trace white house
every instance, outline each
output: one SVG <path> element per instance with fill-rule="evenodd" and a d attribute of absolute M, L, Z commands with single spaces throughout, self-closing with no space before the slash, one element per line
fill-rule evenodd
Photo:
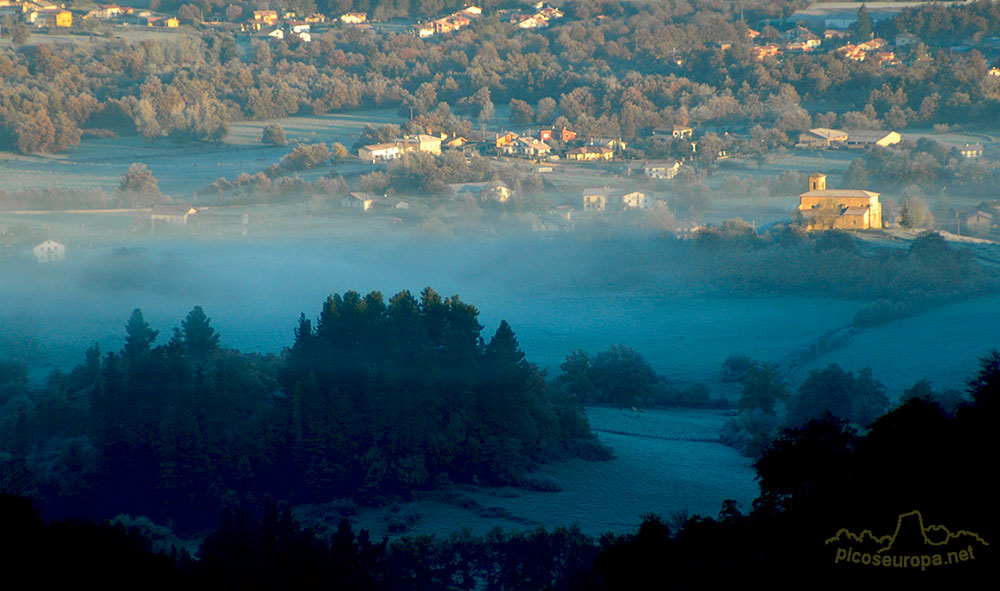
<path fill-rule="evenodd" d="M 65 253 L 66 249 L 63 244 L 51 240 L 47 240 L 34 247 L 32 251 L 39 263 L 45 263 L 65 260 Z"/>
<path fill-rule="evenodd" d="M 644 163 L 643 168 L 644 173 L 648 178 L 657 179 L 671 179 L 676 176 L 680 168 L 680 162 L 671 159 L 665 160 L 651 160 Z"/>
<path fill-rule="evenodd" d="M 359 148 L 359 159 L 372 162 L 386 161 L 396 159 L 401 157 L 402 153 L 400 146 L 396 143 L 382 143 L 380 144 L 366 145 Z"/>
<path fill-rule="evenodd" d="M 625 194 L 622 198 L 623 204 L 626 208 L 645 209 L 649 209 L 652 204 L 652 200 L 645 194 L 641 192 L 633 192 Z"/>

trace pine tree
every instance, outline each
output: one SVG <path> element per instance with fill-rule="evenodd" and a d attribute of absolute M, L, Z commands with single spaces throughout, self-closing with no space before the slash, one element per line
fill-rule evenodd
<path fill-rule="evenodd" d="M 140 309 L 134 309 L 126 326 L 126 334 L 125 343 L 122 354 L 128 365 L 130 372 L 134 370 L 138 361 L 147 355 L 159 332 L 151 329 L 150 325 L 146 322 Z"/>
<path fill-rule="evenodd" d="M 863 4 L 859 9 L 857 15 L 857 20 L 852 29 L 855 41 L 862 42 L 870 40 L 873 33 L 873 24 L 870 16 L 865 6 Z"/>
<path fill-rule="evenodd" d="M 220 335 L 210 326 L 210 320 L 200 306 L 195 306 L 181 324 L 180 329 L 175 329 L 174 340 L 183 346 L 188 358 L 200 364 L 204 363 L 217 351 Z"/>

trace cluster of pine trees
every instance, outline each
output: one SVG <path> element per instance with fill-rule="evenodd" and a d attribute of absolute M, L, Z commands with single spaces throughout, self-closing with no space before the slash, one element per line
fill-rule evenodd
<path fill-rule="evenodd" d="M 220 337 L 201 308 L 195 307 L 164 345 L 155 345 L 158 334 L 136 309 L 127 323 L 124 348 L 102 355 L 96 346 L 87 352 L 85 362 L 68 373 L 53 372 L 44 391 L 32 391 L 14 365 L 1 372 L 0 469 L 4 491 L 36 496 L 54 513 L 110 515 L 120 512 L 172 518 L 180 525 L 203 525 L 215 518 L 219 507 L 256 494 L 303 501 L 355 495 L 362 500 L 384 498 L 447 482 L 508 483 L 552 453 L 566 453 L 575 440 L 591 442 L 592 435 L 578 401 L 565 396 L 550 398 L 541 372 L 524 358 L 512 329 L 503 321 L 488 342 L 482 338 L 477 309 L 455 297 L 443 298 L 428 287 L 416 298 L 404 290 L 386 303 L 380 293 L 334 295 L 326 302 L 315 326 L 302 315 L 293 345 L 280 356 L 248 354 L 220 347 Z"/>

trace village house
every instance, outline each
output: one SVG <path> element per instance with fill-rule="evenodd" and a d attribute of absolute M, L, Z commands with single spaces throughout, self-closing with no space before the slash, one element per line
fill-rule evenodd
<path fill-rule="evenodd" d="M 510 15 L 510 23 L 515 24 L 518 28 L 525 29 L 533 29 L 546 28 L 550 26 L 550 21 L 564 17 L 564 13 L 556 8 L 539 3 L 535 7 L 537 12 L 533 14 L 524 14 L 517 12 Z"/>
<path fill-rule="evenodd" d="M 504 149 L 505 153 L 526 156 L 530 158 L 539 158 L 547 155 L 551 152 L 551 148 L 543 142 L 529 137 L 516 137 L 513 142 L 507 145 Z"/>
<path fill-rule="evenodd" d="M 505 132 L 502 134 L 496 134 L 495 139 L 495 146 L 497 149 L 501 149 L 505 148 L 510 145 L 515 141 L 519 134 L 512 132 Z"/>
<path fill-rule="evenodd" d="M 874 52 L 874 58 L 876 62 L 881 67 L 897 66 L 901 64 L 901 60 L 897 58 L 894 52 L 889 51 Z"/>
<path fill-rule="evenodd" d="M 958 149 L 961 155 L 965 158 L 969 159 L 978 158 L 983 156 L 983 147 L 979 142 L 974 144 L 966 144 Z"/>
<path fill-rule="evenodd" d="M 262 22 L 268 25 L 273 25 L 277 24 L 279 16 L 275 10 L 255 10 L 253 13 L 253 20 Z"/>
<path fill-rule="evenodd" d="M 994 216 L 991 212 L 980 210 L 976 210 L 970 215 L 966 217 L 966 224 L 967 232 L 973 235 L 980 236 L 984 236 L 990 233 L 994 220 Z"/>
<path fill-rule="evenodd" d="M 640 174 L 644 174 L 644 170 L 645 162 L 640 160 L 630 160 L 624 169 L 625 176 L 631 176 Z"/>
<path fill-rule="evenodd" d="M 809 177 L 809 190 L 800 195 L 800 203 L 797 209 L 808 231 L 837 229 L 848 230 L 882 229 L 882 214 L 879 193 L 862 190 L 826 189 L 826 175 L 817 172 Z"/>
<path fill-rule="evenodd" d="M 507 202 L 512 194 L 512 192 L 504 183 L 496 182 L 475 182 L 471 183 L 456 183 L 448 185 L 456 198 L 463 197 L 473 197 L 477 199 L 488 199 L 503 203 Z"/>
<path fill-rule="evenodd" d="M 37 13 L 35 23 L 38 26 L 47 27 L 51 29 L 60 28 L 68 28 L 72 26 L 73 16 L 70 11 L 58 8 L 49 8 Z"/>
<path fill-rule="evenodd" d="M 158 16 L 149 16 L 146 20 L 146 25 L 149 27 L 178 28 L 181 22 L 176 18 L 156 15 Z"/>
<path fill-rule="evenodd" d="M 517 27 L 523 29 L 528 29 L 547 28 L 549 25 L 549 21 L 536 15 L 532 16 L 522 15 L 515 17 Z"/>
<path fill-rule="evenodd" d="M 168 224 L 186 226 L 190 217 L 198 213 L 197 209 L 188 205 L 177 205 L 157 204 L 152 208 L 150 216 L 151 224 L 155 227 L 157 221 Z"/>
<path fill-rule="evenodd" d="M 581 146 L 567 151 L 565 155 L 567 159 L 582 161 L 589 161 L 602 160 L 609 161 L 613 159 L 614 151 L 609 148 L 597 146 Z"/>
<path fill-rule="evenodd" d="M 394 142 L 366 145 L 359 148 L 358 153 L 359 159 L 363 161 L 370 161 L 371 163 L 382 162 L 400 158 L 402 154 L 401 147 Z"/>
<path fill-rule="evenodd" d="M 673 159 L 666 159 L 664 160 L 650 160 L 643 163 L 642 169 L 645 176 L 651 179 L 663 179 L 667 180 L 672 179 L 676 176 L 680 169 L 680 162 Z"/>
<path fill-rule="evenodd" d="M 418 134 L 413 136 L 408 136 L 394 141 L 399 144 L 402 152 L 422 152 L 437 155 L 441 155 L 441 146 L 443 137 L 424 134 Z"/>
<path fill-rule="evenodd" d="M 846 146 L 852 149 L 864 149 L 875 146 L 884 147 L 897 144 L 901 141 L 901 135 L 897 132 L 893 131 L 871 130 L 846 130 L 847 135 Z"/>
<path fill-rule="evenodd" d="M 612 189 L 606 187 L 601 188 L 590 188 L 584 189 L 582 194 L 583 200 L 583 210 L 590 212 L 604 212 L 608 207 L 613 193 Z"/>
<path fill-rule="evenodd" d="M 363 12 L 349 12 L 342 14 L 339 18 L 340 21 L 345 24 L 359 24 L 367 22 L 367 14 Z"/>
<path fill-rule="evenodd" d="M 587 146 L 593 146 L 609 148 L 617 152 L 620 151 L 624 151 L 627 147 L 627 143 L 621 138 L 610 138 L 596 137 L 594 138 L 590 138 L 587 142 Z"/>
<path fill-rule="evenodd" d="M 805 41 L 794 41 L 785 45 L 785 49 L 791 52 L 811 52 L 815 46 L 811 45 Z"/>
<path fill-rule="evenodd" d="M 382 162 L 399 158 L 405 153 L 414 152 L 422 152 L 437 155 L 441 154 L 442 137 L 423 134 L 411 136 L 406 136 L 383 143 L 361 146 L 358 151 L 359 160 L 374 162 Z"/>
<path fill-rule="evenodd" d="M 685 125 L 673 125 L 671 129 L 672 137 L 677 138 L 691 138 L 693 135 L 693 128 Z"/>
<path fill-rule="evenodd" d="M 538 139 L 544 142 L 550 141 L 554 137 L 564 143 L 576 139 L 577 133 L 564 127 L 561 131 L 558 132 L 553 129 L 543 129 L 539 131 L 539 137 Z"/>
<path fill-rule="evenodd" d="M 679 237 L 683 239 L 690 239 L 694 237 L 696 233 L 704 228 L 704 224 L 698 222 L 691 219 L 688 219 L 678 222 L 674 226 L 674 233 Z"/>
<path fill-rule="evenodd" d="M 844 54 L 846 58 L 856 61 L 864 61 L 867 57 L 867 52 L 862 48 L 856 45 L 849 43 L 838 49 L 838 51 Z"/>
<path fill-rule="evenodd" d="M 841 130 L 822 128 L 814 128 L 800 134 L 798 143 L 795 147 L 816 148 L 827 148 L 837 146 L 845 145 L 848 139 L 848 134 Z"/>
<path fill-rule="evenodd" d="M 780 50 L 780 46 L 775 44 L 766 44 L 761 46 L 754 46 L 750 48 L 750 52 L 754 59 L 758 61 L 761 61 L 769 57 L 774 57 L 781 53 Z"/>
<path fill-rule="evenodd" d="M 641 192 L 636 191 L 624 194 L 622 197 L 622 203 L 625 208 L 641 209 L 644 210 L 651 208 L 653 204 L 653 200 L 648 196 Z"/>
<path fill-rule="evenodd" d="M 368 193 L 358 192 L 351 192 L 342 199 L 342 206 L 363 211 L 369 211 L 374 206 L 375 200 L 374 196 Z"/>
<path fill-rule="evenodd" d="M 792 51 L 808 52 L 817 48 L 821 45 L 821 41 L 820 37 L 811 31 L 801 26 L 798 26 L 789 30 L 782 34 L 782 38 L 786 43 L 786 48 Z"/>
<path fill-rule="evenodd" d="M 15 16 L 21 14 L 23 10 L 21 5 L 10 0 L 0 0 L 0 17 L 5 16 Z"/>
<path fill-rule="evenodd" d="M 261 28 L 255 36 L 259 38 L 268 39 L 274 39 L 279 40 L 284 39 L 285 35 L 282 28 L 275 26 Z"/>
<path fill-rule="evenodd" d="M 36 258 L 38 263 L 43 263 L 56 262 L 65 260 L 66 254 L 66 247 L 61 243 L 51 240 L 46 240 L 33 248 L 32 252 Z"/>
<path fill-rule="evenodd" d="M 859 43 L 858 47 L 864 51 L 875 51 L 882 48 L 887 46 L 888 42 L 884 39 L 880 38 L 873 38 L 873 39 Z"/>

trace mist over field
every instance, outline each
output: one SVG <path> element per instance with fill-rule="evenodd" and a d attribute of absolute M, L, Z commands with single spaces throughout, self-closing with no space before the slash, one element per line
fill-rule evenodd
<path fill-rule="evenodd" d="M 778 363 L 827 332 L 850 325 L 855 314 L 869 300 L 803 295 L 735 295 L 703 283 L 687 261 L 662 261 L 678 253 L 667 244 L 644 235 L 611 240 L 566 238 L 545 241 L 534 237 L 429 237 L 409 234 L 332 237 L 318 235 L 226 241 L 192 237 L 113 242 L 71 250 L 67 261 L 59 265 L 8 264 L 0 277 L 4 300 L 0 310 L 0 353 L 28 363 L 33 380 L 42 381 L 54 366 L 66 371 L 81 361 L 84 350 L 97 342 L 103 352 L 121 349 L 127 317 L 138 306 L 164 343 L 192 306 L 202 306 L 221 335 L 223 346 L 249 352 L 279 352 L 290 344 L 299 314 L 315 319 L 327 295 L 353 290 L 363 294 L 379 290 L 387 298 L 405 289 L 416 295 L 424 286 L 477 306 L 486 335 L 502 320 L 510 322 L 529 360 L 555 375 L 565 356 L 575 348 L 593 352 L 621 343 L 638 349 L 661 375 L 679 383 L 716 383 L 722 361 L 736 353 Z M 870 365 L 893 397 L 922 376 L 939 386 L 959 388 L 978 355 L 992 346 L 991 336 L 1000 330 L 1000 318 L 988 312 L 995 304 L 995 295 L 949 305 L 918 316 L 866 329 L 845 348 L 811 359 L 809 369 L 835 361 L 850 370 Z M 943 326 L 954 344 L 943 353 L 937 346 Z"/>

